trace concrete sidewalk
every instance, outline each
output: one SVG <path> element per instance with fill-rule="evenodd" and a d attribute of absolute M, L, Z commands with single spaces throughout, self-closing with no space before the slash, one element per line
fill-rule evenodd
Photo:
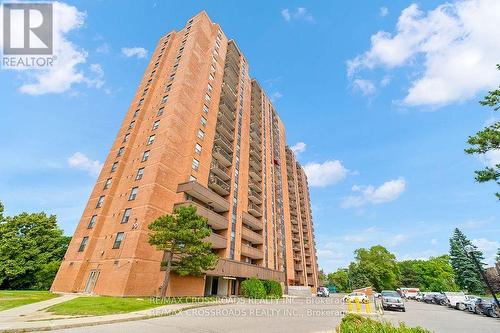
<path fill-rule="evenodd" d="M 51 315 L 42 310 L 49 306 L 70 300 L 83 295 L 66 295 L 50 300 L 36 303 L 0 312 L 0 332 L 40 331 L 60 329 L 76 327 L 89 326 L 146 319 L 157 317 L 173 315 L 182 311 L 194 308 L 218 305 L 222 303 L 214 302 L 174 304 L 160 306 L 155 308 L 127 313 L 101 316 L 86 316 L 76 317 Z M 4 312 L 10 312 L 6 316 Z M 60 300 L 57 302 L 53 301 Z"/>

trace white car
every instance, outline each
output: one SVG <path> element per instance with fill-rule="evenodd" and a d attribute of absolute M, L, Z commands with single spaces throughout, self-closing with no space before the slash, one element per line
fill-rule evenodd
<path fill-rule="evenodd" d="M 476 304 L 477 298 L 478 300 L 479 296 L 471 295 L 467 295 L 467 299 L 464 303 L 465 308 L 462 310 L 467 310 L 470 312 L 474 312 Z M 461 307 L 458 308 L 461 309 Z"/>
<path fill-rule="evenodd" d="M 467 304 L 469 300 L 474 300 L 474 305 L 477 298 L 477 296 L 469 295 L 465 295 L 465 293 L 461 292 L 445 292 L 446 298 L 447 296 L 448 304 L 449 306 L 459 310 L 463 310 L 467 309 Z"/>
<path fill-rule="evenodd" d="M 356 302 L 356 298 L 360 303 L 367 303 L 369 302 L 369 298 L 367 297 L 365 293 L 354 292 L 344 296 L 343 301 L 345 302 L 349 301 L 352 302 Z"/>
<path fill-rule="evenodd" d="M 420 292 L 415 296 L 415 300 L 419 302 L 422 302 L 423 301 L 424 293 Z"/>

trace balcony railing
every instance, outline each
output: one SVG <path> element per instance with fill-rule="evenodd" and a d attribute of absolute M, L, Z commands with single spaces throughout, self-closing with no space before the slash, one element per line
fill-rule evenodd
<path fill-rule="evenodd" d="M 260 175 L 260 172 L 258 172 L 251 168 L 249 173 L 251 178 L 255 181 L 260 183 L 262 179 Z"/>
<path fill-rule="evenodd" d="M 262 158 L 261 159 L 261 155 L 259 151 L 255 149 L 251 148 L 250 148 L 249 152 L 252 157 L 256 159 L 256 160 L 260 162 Z"/>
<path fill-rule="evenodd" d="M 242 214 L 242 218 L 243 222 L 255 230 L 261 230 L 263 229 L 263 225 L 262 221 L 256 218 L 250 214 L 246 212 L 243 212 Z"/>
<path fill-rule="evenodd" d="M 263 242 L 263 236 L 257 233 L 256 232 L 245 227 L 242 227 L 242 238 L 249 241 L 254 244 L 262 244 Z"/>
<path fill-rule="evenodd" d="M 212 152 L 213 157 L 214 157 L 223 165 L 227 167 L 231 165 L 233 162 L 233 157 L 229 154 L 222 148 L 216 144 L 215 143 L 213 151 Z"/>
<path fill-rule="evenodd" d="M 204 239 L 206 241 L 212 243 L 212 248 L 215 249 L 222 249 L 227 247 L 227 239 L 224 237 L 215 233 L 212 233 L 210 236 Z"/>
<path fill-rule="evenodd" d="M 222 134 L 226 140 L 228 145 L 232 148 L 232 143 L 231 143 L 234 139 L 234 130 L 227 126 L 224 122 L 220 121 L 218 121 L 216 127 L 217 132 Z"/>
<path fill-rule="evenodd" d="M 296 264 L 294 268 L 295 268 L 295 271 L 303 271 L 303 266 L 299 264 Z"/>
<path fill-rule="evenodd" d="M 218 176 L 223 180 L 226 181 L 230 180 L 230 173 L 229 169 L 216 160 L 212 160 L 211 165 L 211 172 L 212 172 Z"/>
<path fill-rule="evenodd" d="M 226 115 L 229 119 L 233 119 L 234 121 L 236 109 L 234 105 L 229 104 L 222 102 L 219 105 L 219 110 Z"/>
<path fill-rule="evenodd" d="M 209 176 L 208 185 L 211 189 L 218 193 L 219 195 L 224 196 L 228 195 L 230 192 L 230 188 L 229 184 L 228 184 L 217 176 L 215 174 L 211 173 Z"/>
<path fill-rule="evenodd" d="M 235 129 L 234 118 L 235 117 L 230 117 L 225 113 L 221 111 L 219 111 L 218 114 L 218 123 L 219 121 L 226 125 L 229 129 L 233 131 Z"/>
<path fill-rule="evenodd" d="M 228 154 L 232 154 L 233 150 L 233 146 L 231 142 L 223 135 L 219 134 L 221 133 L 216 133 L 214 140 L 216 145 L 223 148 Z"/>
<path fill-rule="evenodd" d="M 254 259 L 262 259 L 263 257 L 263 251 L 261 250 L 245 244 L 242 244 L 241 247 L 241 254 L 244 256 Z"/>
<path fill-rule="evenodd" d="M 261 207 L 253 203 L 248 203 L 248 212 L 254 216 L 255 217 L 261 217 L 262 215 L 262 211 Z"/>
<path fill-rule="evenodd" d="M 248 194 L 249 199 L 255 203 L 257 204 L 261 204 L 262 202 L 262 196 L 257 192 L 253 190 L 249 189 Z"/>
<path fill-rule="evenodd" d="M 194 206 L 197 210 L 197 214 L 206 218 L 207 218 L 209 226 L 214 230 L 222 230 L 228 228 L 228 221 L 227 217 L 225 217 L 193 201 L 188 200 L 188 201 L 174 204 L 174 209 L 180 207 L 186 207 L 190 205 Z"/>
<path fill-rule="evenodd" d="M 249 188 L 259 193 L 261 193 L 262 192 L 261 183 L 256 182 L 252 181 L 250 181 L 249 184 Z"/>
<path fill-rule="evenodd" d="M 262 170 L 261 163 L 261 162 L 252 157 L 250 157 L 249 162 L 250 165 L 255 171 L 260 172 Z"/>

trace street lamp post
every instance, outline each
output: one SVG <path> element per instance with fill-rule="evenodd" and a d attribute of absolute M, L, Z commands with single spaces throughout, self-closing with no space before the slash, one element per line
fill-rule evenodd
<path fill-rule="evenodd" d="M 494 291 L 485 275 L 483 270 L 479 263 L 474 254 L 474 247 L 471 245 L 466 245 L 464 248 L 466 252 L 467 255 L 471 257 L 478 270 L 479 271 L 481 276 L 488 288 L 493 297 L 498 308 L 500 309 L 500 305 L 499 301 L 496 296 Z"/>

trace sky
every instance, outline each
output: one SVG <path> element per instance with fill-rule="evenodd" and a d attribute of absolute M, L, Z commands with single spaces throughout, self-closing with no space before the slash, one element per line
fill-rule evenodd
<path fill-rule="evenodd" d="M 492 110 L 479 105 L 478 100 L 500 84 L 500 72 L 494 68 L 500 61 L 500 2 L 493 0 L 429 1 L 245 1 L 72 1 L 55 3 L 55 53 L 60 61 L 50 70 L 0 70 L 0 198 L 9 214 L 42 211 L 57 215 L 60 225 L 69 236 L 75 229 L 95 181 L 159 37 L 173 29 L 181 29 L 189 18 L 205 9 L 213 21 L 219 23 L 227 36 L 234 38 L 249 62 L 251 75 L 259 80 L 272 100 L 286 127 L 287 143 L 293 147 L 309 178 L 319 266 L 329 272 L 348 265 L 355 249 L 380 244 L 385 246 L 400 259 L 426 258 L 447 253 L 452 230 L 458 226 L 485 254 L 487 263 L 491 264 L 500 242 L 499 204 L 493 193 L 499 189 L 495 184 L 479 184 L 474 181 L 474 170 L 500 162 L 500 152 L 494 152 L 485 156 L 471 156 L 464 153 L 467 137 L 497 120 Z"/>

